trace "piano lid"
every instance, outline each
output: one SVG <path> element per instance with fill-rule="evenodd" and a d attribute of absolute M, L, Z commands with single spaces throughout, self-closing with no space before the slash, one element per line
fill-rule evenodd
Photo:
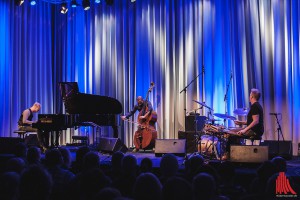
<path fill-rule="evenodd" d="M 111 97 L 105 96 L 96 95 L 81 93 L 79 91 L 77 82 L 60 82 L 59 85 L 61 93 L 62 98 L 64 102 L 66 110 L 67 113 L 72 114 L 120 114 L 122 111 L 122 106 L 120 102 L 116 99 Z"/>

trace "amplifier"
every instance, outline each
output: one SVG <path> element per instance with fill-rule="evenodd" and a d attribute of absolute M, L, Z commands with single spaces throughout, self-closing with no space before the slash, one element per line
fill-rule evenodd
<path fill-rule="evenodd" d="M 178 139 L 186 139 L 186 152 L 189 153 L 193 153 L 198 151 L 197 144 L 197 140 L 199 136 L 200 134 L 201 136 L 201 132 L 196 132 L 198 133 L 187 131 L 178 131 Z"/>
<path fill-rule="evenodd" d="M 261 163 L 268 160 L 268 146 L 253 146 L 235 145 L 231 145 L 230 148 L 230 160 L 231 162 L 250 163 Z"/>
<path fill-rule="evenodd" d="M 161 156 L 164 154 L 171 153 L 178 156 L 185 156 L 186 150 L 185 151 L 186 140 L 184 139 L 156 139 L 155 144 L 155 156 Z"/>
<path fill-rule="evenodd" d="M 276 156 L 280 156 L 288 160 L 292 159 L 292 142 L 290 141 L 279 141 L 279 142 L 275 140 L 265 140 L 262 144 L 269 146 L 269 157 L 270 159 Z"/>

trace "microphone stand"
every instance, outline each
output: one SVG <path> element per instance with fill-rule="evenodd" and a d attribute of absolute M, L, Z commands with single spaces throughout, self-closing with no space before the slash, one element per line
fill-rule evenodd
<path fill-rule="evenodd" d="M 187 88 L 199 77 L 201 73 L 199 74 L 187 85 L 180 91 L 180 95 L 184 90 L 185 95 L 184 104 L 184 111 L 185 115 L 184 120 L 186 126 L 186 112 L 187 114 L 186 110 L 187 112 L 186 105 L 186 96 Z M 184 164 L 189 158 L 187 157 L 187 153 L 185 153 Z M 195 116 L 196 114 L 196 109 L 195 111 Z M 196 125 L 197 127 L 197 124 Z"/>
<path fill-rule="evenodd" d="M 277 155 L 279 155 L 279 150 L 280 148 L 279 141 L 280 133 L 283 139 L 284 142 L 284 136 L 283 136 L 281 127 L 279 121 L 277 112 L 276 114 L 275 114 L 274 115 L 276 119 L 276 122 L 278 127 L 277 128 L 277 133 L 278 137 L 277 142 Z"/>
<path fill-rule="evenodd" d="M 184 106 L 185 120 L 185 125 L 186 123 L 186 92 L 188 87 L 199 77 L 201 73 L 199 74 L 187 85 L 180 91 L 180 95 L 184 90 L 185 94 L 185 101 Z"/>
<path fill-rule="evenodd" d="M 226 92 L 224 97 L 225 107 L 225 114 L 227 115 L 228 114 L 227 111 L 227 102 L 228 100 L 227 95 L 229 87 L 231 83 L 232 77 L 232 71 L 231 74 L 229 82 L 226 87 Z M 224 121 L 224 125 L 225 127 L 226 120 L 225 118 Z"/>

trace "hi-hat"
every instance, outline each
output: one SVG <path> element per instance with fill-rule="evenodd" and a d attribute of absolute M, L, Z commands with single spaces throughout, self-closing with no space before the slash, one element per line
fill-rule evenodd
<path fill-rule="evenodd" d="M 202 106 L 207 108 L 213 111 L 213 109 L 206 105 L 205 102 L 201 102 L 194 100 L 193 101 L 201 105 Z"/>
<path fill-rule="evenodd" d="M 249 110 L 248 108 L 238 108 L 234 110 L 233 113 L 237 115 L 244 116 L 248 114 Z"/>
<path fill-rule="evenodd" d="M 215 113 L 214 116 L 224 119 L 236 120 L 236 117 L 224 114 L 219 113 Z"/>

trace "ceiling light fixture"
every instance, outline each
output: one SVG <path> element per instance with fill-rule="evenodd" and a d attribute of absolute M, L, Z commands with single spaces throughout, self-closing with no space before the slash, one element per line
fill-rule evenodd
<path fill-rule="evenodd" d="M 35 4 L 36 6 L 36 0 L 30 0 L 30 5 L 34 6 Z"/>
<path fill-rule="evenodd" d="M 60 11 L 62 14 L 66 14 L 68 10 L 67 5 L 66 3 L 62 3 L 61 6 L 61 11 Z"/>
<path fill-rule="evenodd" d="M 24 0 L 17 0 L 15 1 L 16 5 L 21 6 L 24 2 Z"/>
<path fill-rule="evenodd" d="M 77 4 L 76 0 L 72 0 L 71 3 L 71 7 L 76 8 L 78 4 Z"/>
<path fill-rule="evenodd" d="M 90 8 L 90 1 L 88 0 L 83 0 L 82 2 L 82 6 L 84 9 L 85 10 L 89 10 Z"/>

